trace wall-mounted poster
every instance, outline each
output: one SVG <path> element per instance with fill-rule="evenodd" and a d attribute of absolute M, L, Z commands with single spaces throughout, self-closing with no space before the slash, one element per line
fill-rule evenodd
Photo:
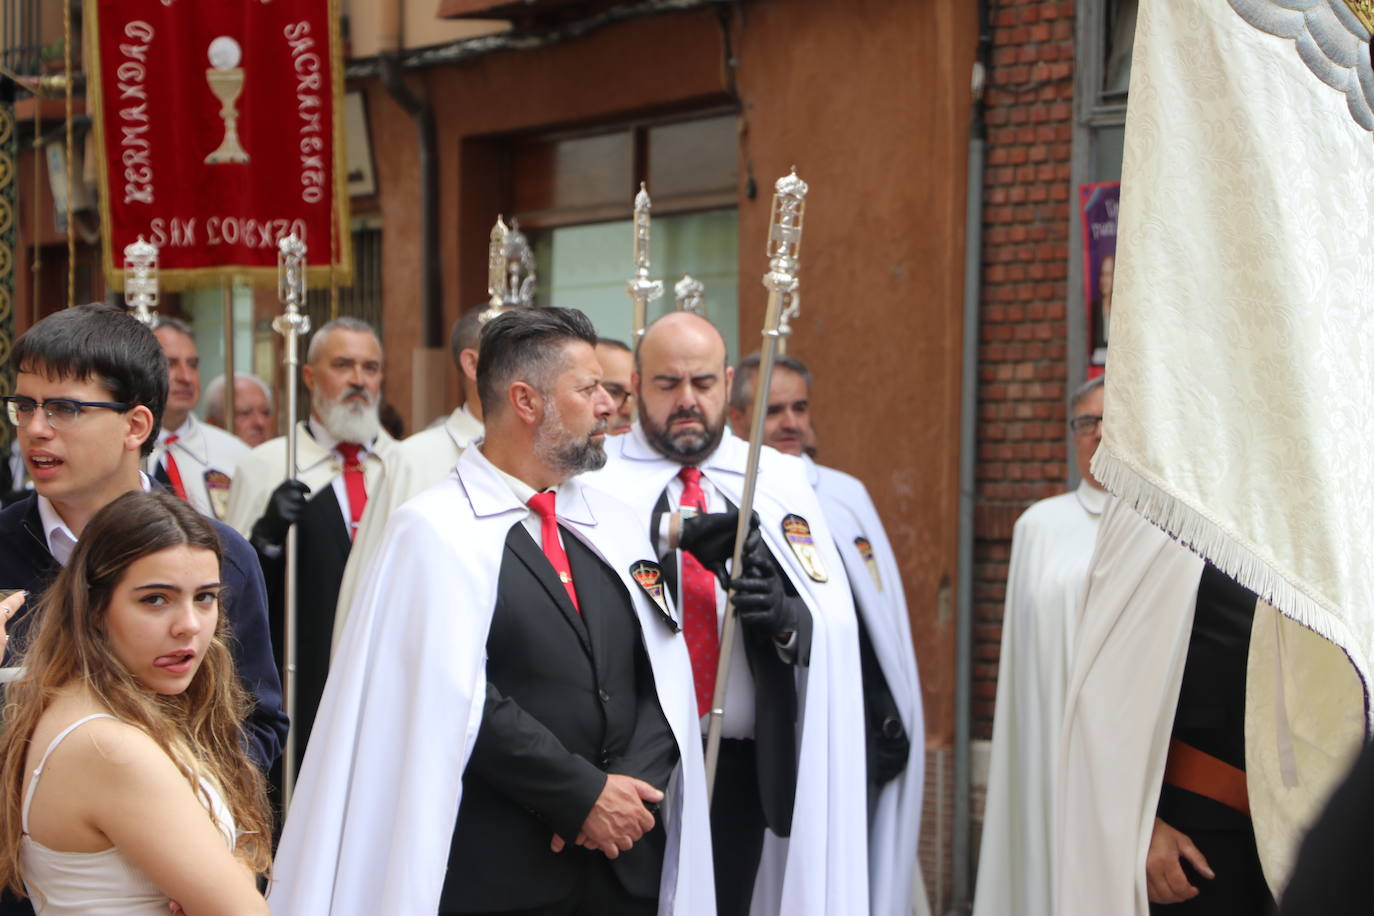
<path fill-rule="evenodd" d="M 1108 344 L 1115 261 L 1120 188 L 1119 181 L 1081 185 L 1079 189 L 1079 203 L 1082 228 L 1085 296 L 1091 367 L 1105 367 Z"/>

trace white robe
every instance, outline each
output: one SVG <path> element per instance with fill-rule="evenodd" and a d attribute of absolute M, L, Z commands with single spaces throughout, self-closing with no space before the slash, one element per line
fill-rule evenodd
<path fill-rule="evenodd" d="M 865 486 L 857 478 L 805 458 L 810 480 L 820 500 L 846 572 L 857 607 L 864 619 L 878 660 L 912 745 L 906 769 L 884 787 L 870 816 L 869 830 L 870 912 L 876 916 L 913 913 L 928 913 L 929 906 L 920 877 L 917 856 L 924 778 L 925 733 L 919 679 L 906 600 L 899 567 L 876 508 Z M 861 538 L 869 544 L 873 568 L 856 542 Z"/>
<path fill-rule="evenodd" d="M 791 838 L 784 840 L 767 833 L 752 912 L 792 916 L 852 916 L 868 911 L 866 787 L 862 693 L 856 618 L 842 564 L 802 460 L 765 448 L 761 459 L 754 507 L 761 517 L 761 531 L 769 547 L 807 605 L 814 625 L 809 667 L 799 668 L 800 754 Z M 681 465 L 653 451 L 637 422 L 630 433 L 607 440 L 608 464 L 585 480 L 626 501 L 646 525 L 667 483 L 679 472 Z M 734 503 L 740 502 L 748 445 L 727 429 L 717 450 L 700 466 L 704 476 Z M 829 578 L 824 584 L 811 579 L 783 537 L 781 521 L 790 512 L 807 520 Z M 684 687 L 692 689 L 689 667 Z"/>
<path fill-rule="evenodd" d="M 466 449 L 453 474 L 394 512 L 375 559 L 365 575 L 335 657 L 281 841 L 269 903 L 277 916 L 434 913 L 437 909 L 462 792 L 462 775 L 479 729 L 485 702 L 485 643 L 496 599 L 497 577 L 508 531 L 530 513 L 478 449 Z M 668 833 L 658 911 L 692 916 L 714 914 L 711 853 L 699 730 L 685 641 L 663 624 L 660 612 L 628 574 L 634 561 L 653 558 L 643 522 L 614 500 L 573 480 L 559 489 L 558 514 L 565 536 L 576 536 L 615 572 L 634 601 L 660 700 L 682 756 L 661 811 Z"/>
<path fill-rule="evenodd" d="M 144 461 L 144 471 L 153 477 L 169 449 L 176 461 L 188 501 L 202 514 L 218 519 L 224 519 L 228 500 L 228 489 L 208 487 L 206 473 L 223 474 L 226 482 L 232 478 L 241 459 L 249 453 L 250 447 L 232 434 L 199 421 L 193 414 L 189 414 L 178 431 L 163 430 L 153 451 Z M 169 446 L 165 439 L 173 433 L 179 439 Z"/>
<path fill-rule="evenodd" d="M 395 446 L 386 457 L 384 472 L 376 487 L 370 487 L 367 507 L 360 521 L 343 575 L 335 620 L 333 643 L 337 645 L 361 579 L 378 547 L 390 515 L 409 499 L 440 481 L 451 472 L 463 450 L 483 433 L 483 425 L 463 407 L 458 407 L 442 424 L 412 435 Z"/>
<path fill-rule="evenodd" d="M 1036 502 L 1021 515 L 1014 528 L 1004 607 L 995 718 L 974 907 L 974 916 L 1052 916 L 1054 786 L 1060 731 L 1080 605 L 1087 590 L 1089 568 L 1107 494 L 1084 481 L 1075 491 Z"/>
<path fill-rule="evenodd" d="M 249 537 L 253 525 L 265 512 L 272 493 L 287 478 L 285 437 L 277 437 L 250 450 L 240 461 L 236 471 L 224 520 L 245 537 Z M 297 424 L 297 453 L 298 477 L 315 495 L 343 472 L 342 462 L 334 451 L 323 448 L 310 434 L 306 422 Z M 383 466 L 398 443 L 382 429 L 363 460 L 364 478 L 369 494 L 382 479 Z"/>

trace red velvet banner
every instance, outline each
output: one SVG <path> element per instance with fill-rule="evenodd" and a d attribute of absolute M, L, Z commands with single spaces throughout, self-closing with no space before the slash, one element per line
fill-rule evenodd
<path fill-rule="evenodd" d="M 276 283 L 277 240 L 294 231 L 308 245 L 309 282 L 348 284 L 352 271 L 342 133 L 342 69 L 336 0 L 87 0 L 86 17 L 89 92 L 100 159 L 105 272 L 111 287 L 123 288 L 123 248 L 140 237 L 158 246 L 161 284 L 170 289 L 214 283 L 235 276 L 266 284 Z"/>

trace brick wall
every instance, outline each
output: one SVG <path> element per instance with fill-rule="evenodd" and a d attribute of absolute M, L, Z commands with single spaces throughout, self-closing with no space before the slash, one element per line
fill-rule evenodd
<path fill-rule="evenodd" d="M 1067 378 L 1066 317 L 1073 95 L 1074 5 L 1073 1 L 992 0 L 993 50 L 986 97 L 988 137 L 985 189 L 975 541 L 973 736 L 991 736 L 1005 583 L 1012 525 L 1029 503 L 1064 491 L 1067 476 L 1066 395 L 1072 385 Z"/>

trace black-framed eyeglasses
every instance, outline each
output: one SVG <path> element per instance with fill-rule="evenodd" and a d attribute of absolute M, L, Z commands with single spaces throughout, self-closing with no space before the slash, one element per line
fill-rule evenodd
<path fill-rule="evenodd" d="M 614 382 L 608 382 L 602 381 L 602 388 L 610 395 L 617 409 L 621 409 L 632 395 L 632 392 L 619 384 Z"/>
<path fill-rule="evenodd" d="M 1069 419 L 1069 428 L 1074 435 L 1083 435 L 1092 433 L 1097 431 L 1103 419 L 1102 415 L 1081 414 Z"/>
<path fill-rule="evenodd" d="M 37 410 L 41 408 L 49 425 L 54 429 L 61 430 L 69 427 L 79 418 L 85 409 L 92 408 L 108 409 L 123 412 L 130 410 L 134 405 L 121 402 L 92 402 L 63 398 L 48 399 L 40 403 L 34 399 L 26 396 L 11 395 L 0 398 L 5 404 L 7 417 L 12 425 L 19 427 L 28 425 L 32 420 Z"/>

